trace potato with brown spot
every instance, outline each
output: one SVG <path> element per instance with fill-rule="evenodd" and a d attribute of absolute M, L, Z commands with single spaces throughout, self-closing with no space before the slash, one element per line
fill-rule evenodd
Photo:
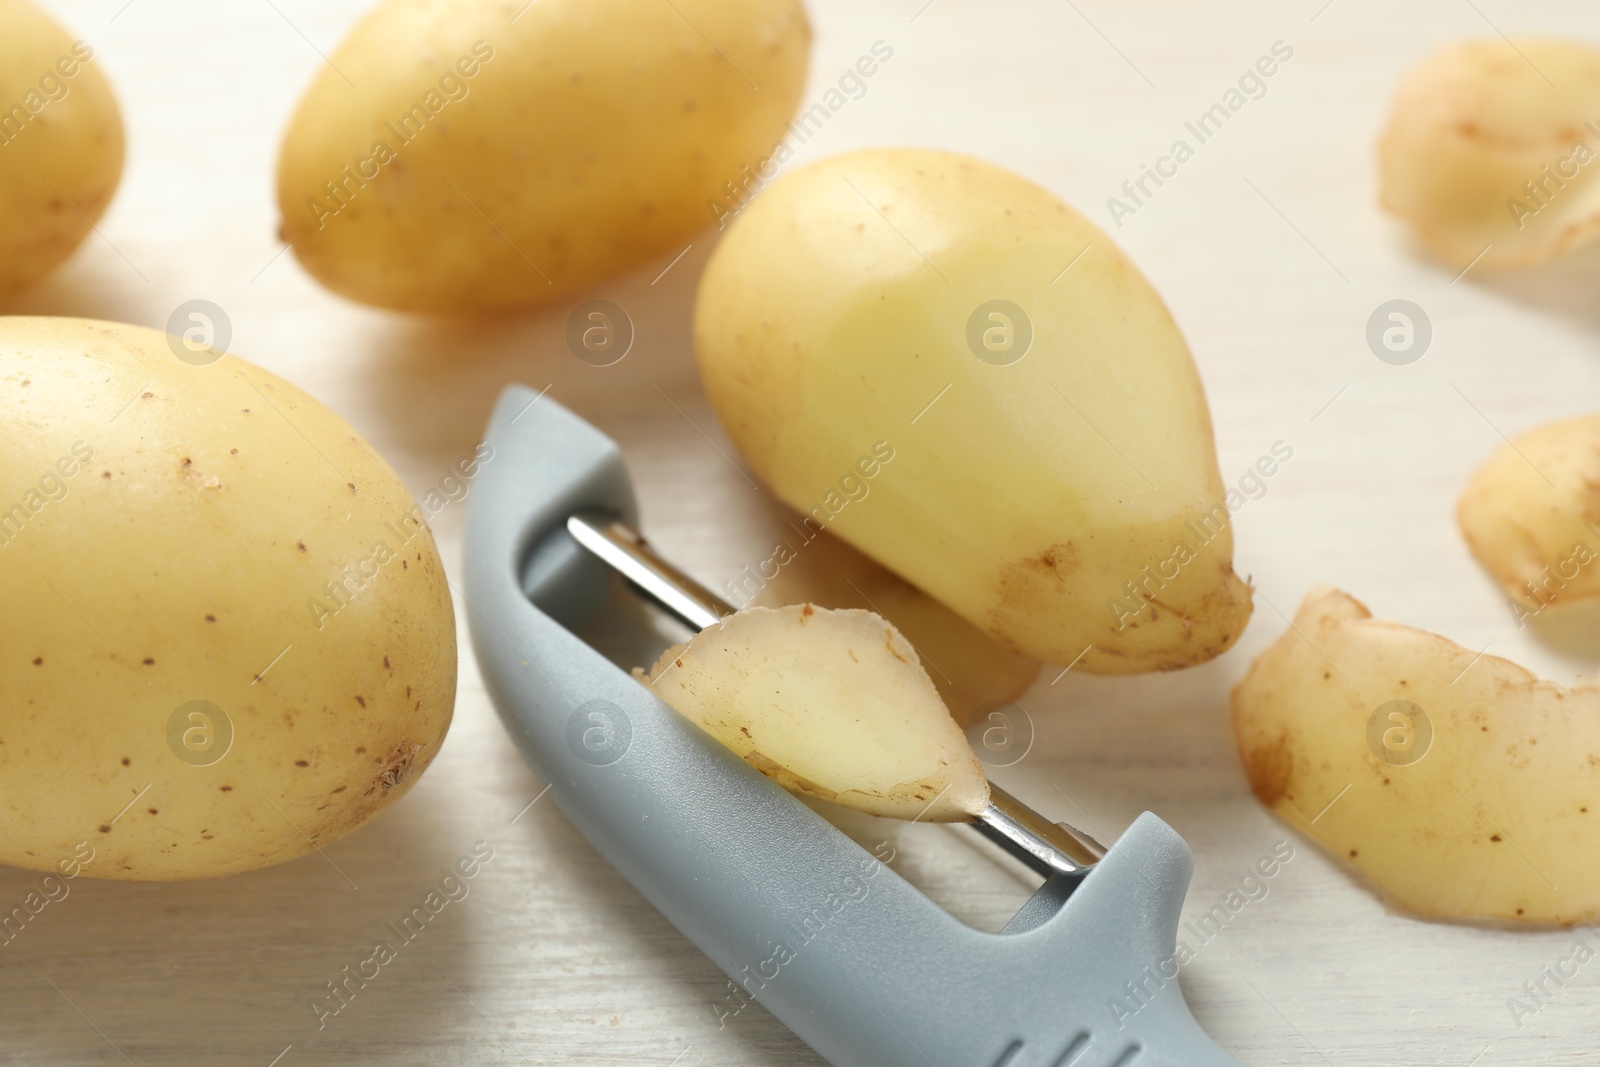
<path fill-rule="evenodd" d="M 44 870 L 90 832 L 100 835 L 117 859 L 85 868 L 89 876 L 150 880 L 220 876 L 284 861 L 333 842 L 394 802 L 435 756 L 450 721 L 455 691 L 455 628 L 447 581 L 420 509 L 389 466 L 336 415 L 287 382 L 229 354 L 203 367 L 179 361 L 160 331 L 71 319 L 9 318 L 0 325 L 0 602 L 29 609 L 1 612 L 0 685 L 0 862 Z M 216 473 L 219 484 L 209 488 L 174 474 L 187 468 Z M 265 394 L 277 410 L 265 419 L 242 411 Z M 95 459 L 115 464 L 119 478 L 100 479 Z M 401 551 L 421 562 L 406 571 L 394 563 Z"/>
<path fill-rule="evenodd" d="M 971 157 L 923 149 L 869 149 L 815 162 L 778 176 L 731 224 L 706 265 L 695 308 L 695 348 L 708 399 L 746 460 L 809 529 L 835 534 L 1019 655 L 1116 675 L 1179 668 L 1209 660 L 1234 643 L 1251 614 L 1250 588 L 1234 574 L 1232 513 L 1218 468 L 1207 401 L 1189 349 L 1161 298 L 1110 238 L 1048 191 L 1019 176 Z"/>
<path fill-rule="evenodd" d="M 662 699 L 766 775 L 792 791 L 880 816 L 931 821 L 966 821 L 988 804 L 988 786 L 983 771 L 910 645 L 885 619 L 869 611 L 824 609 L 807 604 L 777 608 L 756 607 L 743 610 L 665 652 L 643 681 Z"/>
<path fill-rule="evenodd" d="M 1376 884 L 1398 907 L 1425 917 L 1568 925 L 1600 916 L 1600 855 L 1594 848 L 1595 824 L 1585 809 L 1600 801 L 1600 780 L 1591 761 L 1600 749 L 1600 685 L 1587 681 L 1570 688 L 1541 680 L 1510 661 L 1461 647 L 1443 637 L 1372 617 L 1363 604 L 1329 586 L 1308 592 L 1290 629 L 1259 656 L 1233 692 L 1233 728 L 1251 787 L 1263 804 Z"/>

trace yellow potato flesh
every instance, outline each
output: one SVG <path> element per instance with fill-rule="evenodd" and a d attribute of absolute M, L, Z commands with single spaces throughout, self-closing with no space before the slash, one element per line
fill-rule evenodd
<path fill-rule="evenodd" d="M 1489 39 L 1452 44 L 1421 61 L 1403 80 L 1379 146 L 1381 201 L 1388 210 L 1409 222 L 1424 241 L 1453 266 L 1523 267 L 1545 262 L 1587 241 L 1600 231 L 1600 130 L 1592 125 L 1600 116 L 1600 50 L 1574 42 L 1551 39 Z"/>
<path fill-rule="evenodd" d="M 29 0 L 0 0 L 0 175 L 0 295 L 29 284 L 67 259 L 107 208 L 120 180 L 124 150 L 121 117 L 93 47 L 69 34 Z"/>
<path fill-rule="evenodd" d="M 709 399 L 748 462 L 810 525 L 836 534 L 1016 651 L 1102 674 L 1189 667 L 1230 647 L 1250 615 L 1249 591 L 1232 571 L 1232 536 L 1203 390 L 1187 347 L 1158 295 L 1108 238 L 1048 192 L 991 164 L 942 152 L 898 149 L 857 151 L 796 170 L 776 180 L 731 226 L 704 273 L 695 316 L 696 353 Z M 1009 363 L 985 360 L 968 343 L 974 314 L 993 300 L 1010 301 L 1032 322 L 1032 347 Z"/>
<path fill-rule="evenodd" d="M 1514 615 L 1521 622 L 1541 615 L 1546 608 L 1600 598 L 1600 416 L 1586 416 L 1549 424 L 1520 435 L 1501 448 L 1472 476 L 1458 504 L 1458 523 L 1476 558 L 1504 589 Z"/>
<path fill-rule="evenodd" d="M 832 608 L 864 607 L 882 615 L 917 651 L 952 718 L 963 727 L 982 714 L 1023 695 L 1038 675 L 1040 662 L 1002 646 L 942 605 L 836 537 L 823 533 L 795 548 L 793 558 L 759 588 L 754 604 L 774 607 L 805 602 Z"/>
<path fill-rule="evenodd" d="M 546 0 L 527 5 L 488 0 L 384 0 L 332 54 L 292 118 L 277 168 L 283 234 L 307 270 L 334 291 L 357 301 L 402 310 L 457 312 L 525 306 L 556 299 L 664 253 L 676 252 L 717 218 L 708 205 L 747 181 L 782 138 L 804 82 L 811 34 L 798 0 Z"/>
<path fill-rule="evenodd" d="M 645 680 L 655 694 L 762 772 L 792 791 L 884 817 L 944 822 L 967 821 L 988 804 L 988 787 L 983 771 L 907 641 L 879 615 L 862 610 L 831 610 L 804 605 L 743 610 L 664 653 Z"/>
<path fill-rule="evenodd" d="M 1428 917 L 1571 925 L 1600 914 L 1600 857 L 1592 847 L 1600 816 L 1600 687 L 1588 683 L 1569 689 L 1539 679 L 1512 662 L 1461 647 L 1439 636 L 1373 618 L 1364 606 L 1339 591 L 1323 586 L 1306 595 L 1291 629 L 1260 655 L 1233 693 L 1233 726 L 1251 786 L 1262 803 L 1371 880 L 1403 909 Z"/>
<path fill-rule="evenodd" d="M 0 603 L 28 608 L 0 613 L 0 863 L 49 870 L 85 840 L 96 855 L 84 872 L 107 878 L 176 879 L 223 875 L 281 862 L 335 841 L 399 798 L 435 755 L 450 720 L 455 690 L 454 623 L 445 576 L 430 535 L 404 486 L 379 456 L 333 413 L 287 382 L 230 355 L 203 367 L 178 360 L 160 331 L 81 319 L 0 319 Z M 200 720 L 180 711 L 194 700 L 215 706 Z"/>

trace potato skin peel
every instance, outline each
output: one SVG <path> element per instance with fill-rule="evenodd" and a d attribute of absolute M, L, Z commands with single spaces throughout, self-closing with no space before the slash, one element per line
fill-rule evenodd
<path fill-rule="evenodd" d="M 833 610 L 806 604 L 776 608 L 747 608 L 666 651 L 640 682 L 747 762 L 790 791 L 885 817 L 940 822 L 966 821 L 989 803 L 984 772 L 943 704 L 911 645 L 878 614 L 854 609 Z"/>
<path fill-rule="evenodd" d="M 1590 415 L 1549 423 L 1518 436 L 1497 450 L 1471 477 L 1456 508 L 1459 526 L 1474 556 L 1502 587 L 1519 622 L 1540 615 L 1545 609 L 1600 598 L 1600 415 Z"/>
<path fill-rule="evenodd" d="M 964 728 L 990 711 L 1020 698 L 1038 677 L 1040 663 L 997 642 L 934 599 L 836 537 L 823 531 L 794 551 L 794 557 L 760 588 L 752 603 L 772 607 L 801 603 L 837 608 L 866 601 L 924 655 L 933 682 L 955 721 Z"/>
<path fill-rule="evenodd" d="M 1382 206 L 1407 222 L 1435 253 L 1458 269 L 1473 260 L 1480 269 L 1530 267 L 1561 256 L 1600 234 L 1600 128 L 1589 123 L 1600 118 L 1600 51 L 1576 42 L 1557 39 L 1486 39 L 1453 43 L 1425 58 L 1404 76 L 1378 147 Z"/>
<path fill-rule="evenodd" d="M 1252 790 L 1263 804 L 1377 885 L 1399 908 L 1422 917 L 1568 925 L 1600 916 L 1600 854 L 1593 846 L 1600 827 L 1600 686 L 1588 682 L 1569 689 L 1540 679 L 1511 661 L 1474 652 L 1433 634 L 1373 618 L 1365 605 L 1326 585 L 1308 592 L 1290 629 L 1259 656 L 1232 693 L 1233 728 Z M 1379 707 L 1396 698 L 1419 705 L 1432 723 L 1432 746 L 1416 761 L 1397 766 L 1380 757 L 1381 745 L 1369 741 L 1369 724 Z"/>

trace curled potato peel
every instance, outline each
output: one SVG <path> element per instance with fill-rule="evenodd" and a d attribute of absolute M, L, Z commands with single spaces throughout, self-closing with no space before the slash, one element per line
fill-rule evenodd
<path fill-rule="evenodd" d="M 1378 147 L 1382 205 L 1407 222 L 1434 252 L 1457 267 L 1475 261 L 1484 268 L 1530 267 L 1553 259 L 1593 239 L 1600 230 L 1600 50 L 1575 42 L 1555 39 L 1492 39 L 1458 42 L 1435 52 L 1405 74 Z"/>
<path fill-rule="evenodd" d="M 836 537 L 820 531 L 809 542 L 795 538 L 775 576 L 762 580 L 752 603 L 774 607 L 805 602 L 827 607 L 866 606 L 882 615 L 916 648 L 953 719 L 964 726 L 1022 696 L 1039 674 L 1039 662 L 999 644 L 946 607 Z M 741 575 L 733 591 L 743 593 L 752 581 Z"/>
<path fill-rule="evenodd" d="M 1546 618 L 1544 612 L 1600 599 L 1600 416 L 1590 415 L 1553 422 L 1517 436 L 1497 450 L 1471 477 L 1456 508 L 1459 526 L 1473 553 L 1504 591 L 1510 608 L 1519 623 Z"/>
<path fill-rule="evenodd" d="M 1600 686 L 1585 682 L 1569 688 L 1539 679 L 1513 662 L 1465 649 L 1443 637 L 1372 617 L 1364 605 L 1329 586 L 1309 591 L 1288 631 L 1261 654 L 1233 692 L 1233 728 L 1251 788 L 1262 803 L 1370 880 L 1400 908 L 1424 917 L 1567 925 L 1600 915 L 1600 856 L 1592 847 L 1600 820 Z"/>
<path fill-rule="evenodd" d="M 756 768 L 791 791 L 880 816 L 931 821 L 965 821 L 988 805 L 988 785 L 981 767 L 908 642 L 880 616 L 864 610 L 820 608 L 807 604 L 777 608 L 746 608 L 666 651 L 643 680 L 661 698 Z"/>

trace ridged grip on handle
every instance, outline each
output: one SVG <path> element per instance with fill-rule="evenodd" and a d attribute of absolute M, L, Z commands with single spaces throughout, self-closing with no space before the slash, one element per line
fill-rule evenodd
<path fill-rule="evenodd" d="M 493 451 L 469 499 L 465 544 L 465 591 L 473 642 L 489 691 L 509 731 L 562 810 L 606 859 L 721 968 L 836 1067 L 1140 1067 L 1157 1064 L 1238 1067 L 1194 1022 L 1169 971 L 1192 858 L 1182 839 L 1152 814 L 1142 815 L 1070 895 L 1050 881 L 999 935 L 973 930 L 954 919 L 877 859 L 661 702 L 568 630 L 598 605 L 611 578 L 606 568 L 570 540 L 564 521 L 574 511 L 599 508 L 636 522 L 632 489 L 615 443 L 550 399 L 513 385 L 501 395 L 486 438 Z"/>

